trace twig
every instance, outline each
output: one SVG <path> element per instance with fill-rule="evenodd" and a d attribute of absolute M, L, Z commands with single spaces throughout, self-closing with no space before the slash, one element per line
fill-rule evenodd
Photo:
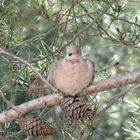
<path fill-rule="evenodd" d="M 128 89 L 125 91 L 114 96 L 110 99 L 109 100 L 108 102 L 110 103 L 104 108 L 100 111 L 95 114 L 94 119 L 98 118 L 101 114 L 102 114 L 114 104 L 118 101 L 118 99 L 122 98 L 127 94 L 130 92 L 131 92 L 139 88 L 140 88 L 140 84 L 136 84 L 138 85 L 132 86 Z"/>
<path fill-rule="evenodd" d="M 83 136 L 85 131 L 85 127 L 83 126 L 81 126 L 80 129 L 80 134 L 78 139 L 76 140 L 81 140 Z"/>
<path fill-rule="evenodd" d="M 100 11 L 100 14 L 94 19 L 96 20 L 94 20 L 83 29 L 76 33 L 74 37 L 67 43 L 58 49 L 54 52 L 54 56 L 53 54 L 52 57 L 55 56 L 56 53 L 59 52 L 64 48 L 69 45 L 82 33 L 90 28 L 96 21 L 98 18 L 98 20 L 102 18 L 102 17 L 107 11 L 110 7 L 116 0 L 112 0 L 104 9 Z"/>
<path fill-rule="evenodd" d="M 37 41 L 44 38 L 45 37 L 47 37 L 50 33 L 54 31 L 62 25 L 68 22 L 73 20 L 74 18 L 78 18 L 82 16 L 86 16 L 86 14 L 82 14 L 77 16 L 70 18 L 72 19 L 67 19 L 67 20 L 62 22 L 58 24 L 54 27 L 50 29 L 50 30 L 45 33 L 35 36 L 33 38 L 26 40 L 20 42 L 12 45 L 12 44 L 7 47 L 18 47 L 24 45 L 32 44 Z M 70 10 L 68 9 L 63 16 L 67 16 L 66 13 Z M 91 13 L 92 13 L 92 14 L 97 12 L 98 11 L 94 12 L 89 12 Z M 76 2 L 76 4 L 80 3 L 78 2 L 80 1 Z"/>
<path fill-rule="evenodd" d="M 93 17 L 92 15 L 88 14 L 89 13 L 87 9 L 81 4 L 80 5 L 91 19 L 95 21 L 99 30 L 100 35 L 102 36 L 102 34 L 101 30 L 110 38 L 107 38 L 116 42 L 120 42 L 124 45 L 131 48 L 135 48 L 140 49 L 140 47 L 138 45 L 132 44 L 126 41 L 122 38 L 118 40 L 118 38 L 112 37 L 113 36 L 109 34 L 108 31 L 108 30 L 110 27 L 107 28 L 107 30 L 105 29 L 101 26 L 100 25 L 98 22 L 99 18 L 98 20 Z M 126 20 L 121 18 L 116 17 L 113 15 L 108 13 L 104 13 L 106 14 L 113 17 L 114 18 L 120 20 L 122 20 L 131 24 L 133 24 L 139 27 L 140 27 L 140 25 L 136 23 L 129 21 Z"/>
<path fill-rule="evenodd" d="M 20 117 L 21 119 L 21 114 L 20 110 L 17 110 L 15 106 L 16 105 L 13 105 L 9 100 L 8 101 L 4 95 L 4 94 L 0 89 L 0 95 L 7 105 L 7 106 L 11 107 L 17 114 L 19 119 Z"/>
<path fill-rule="evenodd" d="M 59 91 L 47 81 L 35 68 L 29 63 L 25 60 L 21 59 L 23 58 L 18 57 L 15 55 L 9 52 L 4 50 L 1 48 L 0 49 L 0 53 L 13 58 L 23 63 L 29 67 L 34 73 L 36 73 L 37 76 L 48 86 L 55 92 Z"/>
<path fill-rule="evenodd" d="M 55 51 L 53 55 L 52 54 L 51 57 L 55 56 L 57 52 L 59 52 L 68 45 L 69 45 L 82 33 L 87 30 L 94 24 L 97 19 L 101 19 L 102 16 L 107 12 L 110 7 L 116 0 L 112 0 L 104 9 L 100 11 L 100 14 L 95 18 L 95 22 L 94 20 L 88 25 L 83 29 L 76 33 L 74 37 L 66 44 L 61 47 Z M 43 38 L 53 31 L 54 31 L 61 25 L 70 21 L 74 19 L 76 17 L 72 17 L 74 18 L 67 20 L 63 22 L 58 25 L 57 25 L 52 29 L 50 30 L 46 33 L 39 35 L 36 36 L 31 39 L 18 43 L 14 45 L 11 45 L 15 47 L 21 46 L 26 44 L 30 44 L 40 39 L 41 38 Z M 91 14 L 96 13 L 99 11 L 96 11 Z M 44 59 L 43 57 L 41 60 Z M 50 56 L 46 56 L 49 57 L 50 57 Z"/>
<path fill-rule="evenodd" d="M 140 25 L 134 22 L 128 20 L 120 17 L 116 17 L 116 16 L 107 12 L 106 15 L 108 15 L 112 17 L 117 20 L 120 20 L 126 22 L 130 24 L 132 24 L 136 26 L 140 27 Z"/>
<path fill-rule="evenodd" d="M 7 105 L 9 107 L 10 107 L 14 108 L 15 106 L 9 101 L 5 98 L 4 94 L 0 89 L 0 95 L 4 101 Z"/>

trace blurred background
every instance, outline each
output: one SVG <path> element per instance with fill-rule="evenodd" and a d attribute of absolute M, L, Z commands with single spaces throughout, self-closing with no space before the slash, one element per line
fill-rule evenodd
<path fill-rule="evenodd" d="M 65 54 L 65 47 L 71 43 L 81 48 L 82 54 L 85 57 L 94 61 L 96 68 L 96 81 L 109 78 L 118 74 L 123 74 L 134 71 L 139 70 L 140 64 L 140 0 L 55 0 L 0 0 L 0 47 L 29 62 L 45 77 L 46 77 L 51 64 L 59 59 L 63 58 Z M 107 110 L 85 127 L 85 134 L 79 139 L 86 140 L 140 140 L 140 90 L 129 92 L 125 97 L 120 99 L 116 102 Z M 12 58 L 0 54 L 0 88 L 5 94 L 6 98 L 15 105 L 18 105 L 28 101 L 42 96 L 38 91 L 37 94 L 26 92 L 37 77 L 26 65 Z M 80 135 L 82 124 L 75 123 L 70 127 L 67 126 L 67 120 L 64 118 L 59 106 L 55 106 L 43 119 L 49 122 L 55 127 L 57 131 L 51 138 L 53 140 L 78 140 Z M 96 104 L 98 111 L 102 110 L 109 103 L 111 98 L 123 91 L 127 90 L 128 86 L 103 92 L 85 97 L 82 99 L 92 107 Z M 11 140 L 22 140 L 27 137 L 24 133 L 20 132 L 19 121 L 17 120 L 11 122 L 1 123 L 0 126 L 1 139 L 4 140 L 8 139 Z M 0 112 L 6 111 L 10 109 L 0 96 Z M 40 113 L 40 109 L 27 113 L 27 115 L 34 114 L 36 115 Z"/>

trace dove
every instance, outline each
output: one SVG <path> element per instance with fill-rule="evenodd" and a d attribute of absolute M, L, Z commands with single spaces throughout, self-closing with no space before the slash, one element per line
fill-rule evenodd
<path fill-rule="evenodd" d="M 51 67 L 48 73 L 48 77 L 47 80 L 56 88 L 63 93 L 64 96 L 75 96 L 79 93 L 85 88 L 93 82 L 95 75 L 95 68 L 94 64 L 91 60 L 83 58 L 80 52 L 80 49 L 75 46 L 71 45 L 66 47 L 66 55 L 63 59 L 59 60 L 51 66 Z"/>

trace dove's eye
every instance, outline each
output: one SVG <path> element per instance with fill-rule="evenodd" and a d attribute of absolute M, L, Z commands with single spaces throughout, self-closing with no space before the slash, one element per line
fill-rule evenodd
<path fill-rule="evenodd" d="M 70 56 L 73 54 L 71 53 L 69 54 L 67 55 Z"/>

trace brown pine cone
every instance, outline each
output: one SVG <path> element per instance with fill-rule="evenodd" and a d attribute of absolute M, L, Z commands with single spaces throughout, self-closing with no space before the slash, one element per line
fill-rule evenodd
<path fill-rule="evenodd" d="M 66 97 L 61 103 L 60 106 L 64 114 L 71 118 L 73 120 L 80 121 L 78 122 L 83 122 L 91 120 L 94 116 L 96 112 L 96 108 L 94 111 L 90 109 L 87 105 L 81 102 L 79 98 L 70 97 Z"/>
<path fill-rule="evenodd" d="M 20 123 L 20 127 L 23 132 L 24 132 L 29 136 L 46 136 L 54 134 L 55 130 L 55 129 L 50 126 L 50 125 L 45 122 L 43 122 L 39 117 L 33 116 L 32 116 L 25 118 L 21 119 Z"/>
<path fill-rule="evenodd" d="M 47 95 L 47 91 L 46 88 L 47 88 L 45 83 L 38 77 L 33 81 L 33 82 L 29 88 L 28 87 L 27 93 L 35 97 L 40 97 L 45 95 L 46 93 Z"/>

